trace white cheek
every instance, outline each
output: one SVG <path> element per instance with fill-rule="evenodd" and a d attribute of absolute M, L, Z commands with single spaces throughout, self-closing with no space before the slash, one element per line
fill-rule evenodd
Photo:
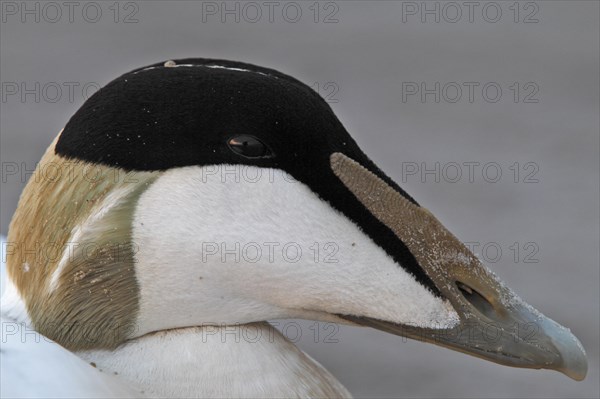
<path fill-rule="evenodd" d="M 167 171 L 140 198 L 134 219 L 133 236 L 137 249 L 136 273 L 141 291 L 139 323 L 140 333 L 161 329 L 209 323 L 241 323 L 283 317 L 309 317 L 320 312 L 366 316 L 397 322 L 434 327 L 446 327 L 456 323 L 457 316 L 448 303 L 436 297 L 396 263 L 352 222 L 323 201 L 304 185 L 279 170 L 240 166 L 222 165 L 203 167 L 186 167 Z"/>

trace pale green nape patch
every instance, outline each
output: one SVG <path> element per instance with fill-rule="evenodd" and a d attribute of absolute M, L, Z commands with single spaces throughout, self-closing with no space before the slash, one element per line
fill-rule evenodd
<path fill-rule="evenodd" d="M 55 140 L 46 152 L 24 190 L 9 229 L 7 255 L 7 266 L 9 275 L 19 291 L 35 329 L 69 349 L 113 348 L 135 333 L 135 322 L 139 306 L 139 289 L 135 274 L 135 245 L 132 241 L 131 225 L 138 198 L 161 172 L 132 172 L 60 157 L 54 153 Z"/>

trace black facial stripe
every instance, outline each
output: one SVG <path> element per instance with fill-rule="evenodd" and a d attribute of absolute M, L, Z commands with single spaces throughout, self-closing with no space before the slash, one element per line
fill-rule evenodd
<path fill-rule="evenodd" d="M 329 168 L 308 178 L 297 175 L 293 176 L 298 180 L 306 184 L 316 193 L 333 207 L 351 219 L 356 225 L 391 257 L 407 271 L 415 277 L 418 282 L 431 290 L 434 295 L 441 297 L 441 293 L 430 278 L 419 265 L 416 259 L 404 243 L 395 234 L 391 229 L 379 220 L 358 200 Z M 378 177 L 386 176 L 382 174 Z M 374 170 L 370 170 L 377 174 Z"/>
<path fill-rule="evenodd" d="M 342 152 L 376 174 L 415 204 L 413 199 L 381 171 L 358 147 L 325 101 L 312 89 L 293 78 L 274 70 L 232 61 L 200 59 L 175 60 L 175 65 L 192 64 L 199 67 L 168 67 L 161 63 L 138 69 L 119 77 L 90 97 L 68 122 L 56 146 L 56 153 L 62 156 L 129 170 L 161 170 L 192 165 L 243 164 L 282 169 L 307 186 L 358 225 L 369 237 L 421 283 L 440 296 L 438 290 L 403 243 L 385 225 L 380 222 L 355 198 L 331 171 L 328 160 L 331 153 Z M 231 150 L 227 140 L 240 135 L 256 137 L 272 150 L 273 157 L 244 157 Z M 251 72 L 227 69 L 245 69 Z"/>

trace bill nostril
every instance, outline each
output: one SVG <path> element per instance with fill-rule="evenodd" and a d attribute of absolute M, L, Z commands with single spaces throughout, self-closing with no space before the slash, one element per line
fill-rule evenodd
<path fill-rule="evenodd" d="M 459 290 L 464 298 L 479 312 L 489 318 L 493 319 L 497 318 L 497 314 L 495 310 L 493 305 L 482 295 L 478 292 L 466 284 L 456 280 L 456 285 Z"/>

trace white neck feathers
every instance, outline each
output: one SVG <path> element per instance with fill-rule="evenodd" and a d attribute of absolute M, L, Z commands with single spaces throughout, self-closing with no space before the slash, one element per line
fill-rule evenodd
<path fill-rule="evenodd" d="M 125 343 L 112 352 L 102 350 L 78 352 L 77 354 L 106 373 L 115 374 L 144 391 L 145 395 L 152 397 L 209 397 L 214 398 L 237 397 L 304 397 L 351 397 L 350 393 L 325 369 L 289 341 L 268 323 L 255 323 L 236 326 L 219 327 L 209 326 L 170 330 L 149 334 Z"/>

